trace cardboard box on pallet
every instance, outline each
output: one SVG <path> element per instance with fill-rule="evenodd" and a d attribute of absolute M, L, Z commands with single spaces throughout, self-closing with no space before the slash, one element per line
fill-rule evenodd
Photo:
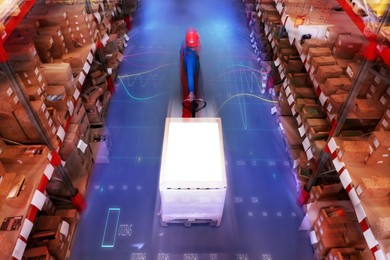
<path fill-rule="evenodd" d="M 388 106 L 387 109 L 382 117 L 375 130 L 378 131 L 386 131 L 390 130 L 390 106 Z"/>
<path fill-rule="evenodd" d="M 301 111 L 303 106 L 306 104 L 317 104 L 317 101 L 314 99 L 301 98 L 297 98 L 294 100 L 295 104 L 295 108 L 297 111 Z"/>
<path fill-rule="evenodd" d="M 346 74 L 352 82 L 354 80 L 358 73 L 360 69 L 361 65 L 362 64 L 356 63 L 350 63 L 347 68 L 346 70 Z"/>
<path fill-rule="evenodd" d="M 326 125 L 328 126 L 316 127 L 310 127 L 308 133 L 307 131 L 307 135 L 310 141 L 321 140 L 327 139 L 329 135 L 330 127 L 330 126 Z"/>
<path fill-rule="evenodd" d="M 68 52 L 65 42 L 64 36 L 62 30 L 60 26 L 48 26 L 46 27 L 40 27 L 38 31 L 39 35 L 49 35 L 53 38 L 53 42 L 54 42 L 52 47 L 50 50 L 50 52 L 54 59 L 60 59 L 64 54 Z"/>
<path fill-rule="evenodd" d="M 330 96 L 328 100 L 328 104 L 326 105 L 326 109 L 329 113 L 336 114 L 338 113 L 342 106 L 345 102 L 348 95 L 349 94 L 335 94 Z"/>
<path fill-rule="evenodd" d="M 327 41 L 322 39 L 318 39 L 312 38 L 314 39 L 306 39 L 302 47 L 302 53 L 304 54 L 308 54 L 310 48 L 327 47 Z"/>
<path fill-rule="evenodd" d="M 314 74 L 316 73 L 319 66 L 335 65 L 336 63 L 336 61 L 334 57 L 332 56 L 320 56 L 312 58 L 310 65 L 311 66 L 310 71 L 310 73 Z"/>
<path fill-rule="evenodd" d="M 317 185 L 312 187 L 310 191 L 310 198 L 311 202 L 313 202 L 323 200 L 337 200 L 338 195 L 340 191 L 342 191 L 343 188 L 341 183 L 335 183 L 337 184 L 321 185 Z"/>
<path fill-rule="evenodd" d="M 80 73 L 83 69 L 86 63 L 89 56 L 90 55 L 91 47 L 92 46 L 88 45 L 87 46 L 79 48 L 76 49 L 69 53 L 62 56 L 62 61 L 65 63 L 69 63 L 71 67 L 73 73 L 76 74 Z"/>
<path fill-rule="evenodd" d="M 334 78 L 328 78 L 324 83 L 319 85 L 320 88 L 325 95 L 329 97 L 331 95 L 349 91 L 352 85 L 351 81 L 346 77 L 344 76 L 340 76 L 342 77 Z"/>
<path fill-rule="evenodd" d="M 362 177 L 361 180 L 356 187 L 356 189 L 360 197 L 366 200 L 371 200 L 385 198 L 387 197 L 390 190 L 390 177 L 386 176 L 384 171 L 383 173 L 375 173 L 371 176 L 358 171 L 356 172 L 362 175 L 367 177 Z M 385 211 L 383 211 L 383 214 L 389 214 L 388 209 Z M 382 174 L 381 176 L 378 174 Z M 377 217 L 380 215 L 376 216 Z"/>
<path fill-rule="evenodd" d="M 48 83 L 48 85 L 55 85 L 64 86 L 68 84 L 72 81 L 74 80 L 72 70 L 69 63 L 54 63 L 50 64 L 43 64 L 40 66 L 42 73 L 46 78 Z"/>
<path fill-rule="evenodd" d="M 351 33 L 346 29 L 339 26 L 331 25 L 332 26 L 328 26 L 325 34 L 325 38 L 329 41 L 332 42 L 336 42 L 340 34 L 341 35 L 351 35 Z"/>
<path fill-rule="evenodd" d="M 331 65 L 327 66 L 319 66 L 314 76 L 315 80 L 320 84 L 325 82 L 328 78 L 339 78 L 342 74 L 343 72 L 341 68 L 337 65 Z"/>
<path fill-rule="evenodd" d="M 376 162 L 380 163 L 380 161 L 385 162 L 385 163 L 390 161 L 390 132 L 388 131 L 375 131 L 373 132 L 372 132 L 368 139 L 370 149 L 368 157 L 366 159 L 366 163 Z"/>
<path fill-rule="evenodd" d="M 361 117 L 364 118 L 371 118 L 380 119 L 385 111 L 385 107 L 378 101 L 377 101 L 370 99 L 355 99 L 354 104 L 351 109 L 356 115 Z"/>
<path fill-rule="evenodd" d="M 390 89 L 388 85 L 382 84 L 376 84 L 374 80 L 374 82 L 370 81 L 372 82 L 366 83 L 369 84 L 369 87 L 365 97 L 369 99 L 379 100 L 383 94 L 385 94 L 390 95 Z"/>
<path fill-rule="evenodd" d="M 330 128 L 330 126 L 327 120 L 325 119 L 311 118 L 307 118 L 309 119 L 305 119 L 303 123 L 306 131 L 309 131 L 309 128 L 319 129 Z"/>
<path fill-rule="evenodd" d="M 41 72 L 39 68 L 34 68 L 34 70 L 21 72 L 16 73 L 16 77 L 18 81 L 23 86 L 21 87 L 25 88 L 33 86 L 40 86 L 44 89 L 47 84 L 47 80 Z"/>
<path fill-rule="evenodd" d="M 33 36 L 33 41 L 36 48 L 37 49 L 44 50 L 48 51 L 47 50 L 51 49 L 54 44 L 54 41 L 52 36 L 50 35 L 38 35 L 34 37 Z"/>
<path fill-rule="evenodd" d="M 369 153 L 369 145 L 368 141 L 364 140 L 340 140 L 340 142 L 338 142 L 339 148 L 337 156 L 341 161 L 350 162 L 363 162 Z"/>
<path fill-rule="evenodd" d="M 325 118 L 325 114 L 321 106 L 319 105 L 304 105 L 302 109 L 302 114 L 304 114 L 304 117 L 307 118 Z"/>
<path fill-rule="evenodd" d="M 289 88 L 294 98 L 294 99 L 303 98 L 312 99 L 316 99 L 316 96 L 314 92 L 313 88 L 309 87 L 297 87 L 293 84 L 290 83 Z"/>
<path fill-rule="evenodd" d="M 357 53 L 363 46 L 363 42 L 362 38 L 355 35 L 339 35 L 336 43 L 337 45 L 338 46 L 346 50 L 347 51 Z"/>
<path fill-rule="evenodd" d="M 327 47 L 318 47 L 314 48 L 310 48 L 307 55 L 306 62 L 311 63 L 312 59 L 312 58 L 320 56 L 330 56 L 332 53 L 331 49 Z"/>

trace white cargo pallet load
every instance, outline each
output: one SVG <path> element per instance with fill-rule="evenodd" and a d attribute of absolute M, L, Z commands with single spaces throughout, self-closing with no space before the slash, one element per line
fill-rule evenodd
<path fill-rule="evenodd" d="M 184 223 L 185 226 L 190 226 L 194 223 L 208 223 L 213 226 L 220 226 L 223 213 L 227 186 L 221 120 L 220 118 L 167 118 L 166 120 L 161 164 L 159 186 L 161 201 L 160 209 L 161 223 L 164 227 L 170 223 Z"/>

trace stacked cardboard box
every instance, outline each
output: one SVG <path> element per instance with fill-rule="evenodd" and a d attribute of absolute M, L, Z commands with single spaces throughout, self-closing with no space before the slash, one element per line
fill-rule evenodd
<path fill-rule="evenodd" d="M 306 58 L 306 62 L 311 63 L 312 59 L 312 58 L 320 56 L 328 56 L 332 54 L 332 52 L 330 48 L 326 47 L 313 47 L 315 48 L 310 48 L 308 51 L 307 57 Z"/>
<path fill-rule="evenodd" d="M 325 81 L 329 78 L 338 78 L 342 75 L 343 71 L 342 70 L 338 65 L 329 65 L 327 66 L 318 66 L 318 68 L 315 74 L 314 75 L 315 80 L 320 84 L 325 83 Z"/>
<path fill-rule="evenodd" d="M 33 246 L 38 247 L 42 246 L 46 246 L 48 250 L 52 255 L 58 259 L 65 259 L 68 247 L 68 241 L 67 241 L 69 229 L 69 223 L 63 220 L 63 218 L 59 216 L 39 216 L 35 221 L 32 233 L 30 236 L 28 243 Z"/>
<path fill-rule="evenodd" d="M 72 70 L 72 73 L 75 75 L 79 74 L 80 72 L 84 70 L 88 70 L 88 68 L 83 66 L 89 66 L 90 64 L 89 60 L 93 61 L 93 55 L 92 58 L 90 53 L 91 49 L 90 45 L 86 45 L 88 46 L 78 48 L 73 50 L 70 52 L 62 56 L 62 61 L 65 63 L 69 63 L 70 66 Z"/>
<path fill-rule="evenodd" d="M 61 27 L 57 25 L 58 26 L 52 26 L 40 27 L 38 30 L 39 35 L 42 36 L 51 36 L 53 40 L 53 45 L 50 49 L 51 56 L 55 59 L 61 59 L 64 54 L 68 53 L 68 49 L 67 49 L 64 36 Z"/>
<path fill-rule="evenodd" d="M 59 144 L 56 136 L 57 130 L 53 120 L 50 115 L 44 102 L 40 100 L 41 101 L 30 101 L 31 105 L 37 116 L 41 124 L 52 144 L 55 147 Z M 20 108 L 14 111 L 15 116 L 23 129 L 26 135 L 31 142 L 41 143 L 41 139 L 39 134 L 25 110 L 24 108 Z"/>
<path fill-rule="evenodd" d="M 390 131 L 375 131 L 370 134 L 368 141 L 370 149 L 369 155 L 366 157 L 365 162 L 368 164 L 372 164 L 370 163 L 376 164 L 380 163 L 379 164 L 383 163 L 388 164 L 390 163 Z"/>
<path fill-rule="evenodd" d="M 339 27 L 340 26 L 333 26 L 335 25 L 327 27 L 327 30 L 325 34 L 325 38 L 332 46 L 333 47 L 337 40 L 340 35 L 351 35 L 351 33 L 349 31 Z"/>
<path fill-rule="evenodd" d="M 389 131 L 390 129 L 390 106 L 388 106 L 387 109 L 383 115 L 379 123 L 378 124 L 375 129 L 377 131 Z"/>
<path fill-rule="evenodd" d="M 39 35 L 34 37 L 33 38 L 34 44 L 36 48 L 41 61 L 45 63 L 50 63 L 54 62 L 54 59 L 50 51 L 54 44 L 53 36 L 49 35 Z"/>
<path fill-rule="evenodd" d="M 69 26 L 69 21 L 66 13 L 63 9 L 55 8 L 51 8 L 48 6 L 41 4 L 36 4 L 30 11 L 27 18 L 33 22 L 39 21 L 41 27 L 56 26 L 61 26 L 62 34 L 67 48 L 74 46 L 72 30 Z"/>
<path fill-rule="evenodd" d="M 363 45 L 363 41 L 362 38 L 356 36 L 348 35 L 339 35 L 335 44 L 332 51 L 334 56 L 338 58 L 347 59 L 351 59 L 359 52 Z"/>
<path fill-rule="evenodd" d="M 333 94 L 335 95 L 330 95 L 326 108 L 329 113 L 336 114 L 338 113 L 342 106 L 345 102 L 348 96 L 348 94 Z"/>
<path fill-rule="evenodd" d="M 340 183 L 335 183 L 337 184 L 321 185 L 313 186 L 311 189 L 309 194 L 310 202 L 313 203 L 317 201 L 328 200 L 338 200 L 338 196 L 339 194 L 343 189 L 342 184 Z"/>
<path fill-rule="evenodd" d="M 314 75 L 316 73 L 319 66 L 326 66 L 335 65 L 336 63 L 336 61 L 334 57 L 332 56 L 319 56 L 313 58 L 310 63 L 310 67 L 309 71 L 311 75 Z"/>
<path fill-rule="evenodd" d="M 380 119 L 383 115 L 385 111 L 386 108 L 378 101 L 370 99 L 356 99 L 352 108 L 351 109 L 357 116 L 361 118 L 365 118 Z"/>
<path fill-rule="evenodd" d="M 72 70 L 69 63 L 52 63 L 50 64 L 43 64 L 40 66 L 42 73 L 47 79 L 47 81 L 48 85 L 53 86 L 64 86 L 66 91 L 66 95 L 69 96 L 73 96 L 73 95 L 76 90 L 76 84 L 73 75 Z"/>
<path fill-rule="evenodd" d="M 29 116 L 25 110 L 21 105 L 18 98 L 13 91 L 9 82 L 4 75 L 0 80 L 0 86 L 1 90 L 0 92 L 4 98 L 4 102 L 1 102 L 2 110 L 0 114 L 2 121 L 0 128 L 0 130 L 2 137 L 21 143 L 40 143 L 41 141 L 40 135 L 31 122 Z M 32 106 L 42 125 L 46 130 L 46 132 L 53 145 L 57 145 L 56 134 L 56 128 L 53 124 L 53 120 L 47 112 L 46 107 L 43 103 L 41 96 L 42 96 L 42 92 L 39 86 L 30 87 L 31 92 L 25 91 L 34 97 L 30 99 Z"/>
<path fill-rule="evenodd" d="M 327 41 L 325 40 L 320 39 L 316 39 L 312 38 L 314 39 L 309 39 L 305 40 L 303 45 L 302 48 L 302 53 L 307 55 L 309 51 L 310 48 L 316 48 L 323 47 L 327 47 Z"/>
<path fill-rule="evenodd" d="M 350 247 L 362 250 L 366 249 L 367 245 L 359 224 L 356 218 L 356 214 L 353 212 L 345 212 L 343 208 L 338 206 L 325 208 L 321 209 L 318 217 L 313 224 L 313 228 L 318 240 L 318 242 L 315 247 L 315 253 L 318 259 L 323 259 L 329 253 L 332 248 L 339 248 Z"/>
<path fill-rule="evenodd" d="M 344 140 L 337 138 L 335 138 L 339 147 L 337 156 L 341 161 L 350 162 L 363 162 L 364 160 L 367 156 L 369 152 L 369 144 L 367 140 L 362 140 L 358 139 L 354 140 Z"/>
<path fill-rule="evenodd" d="M 36 55 L 30 60 L 18 61 L 13 62 L 13 68 L 16 74 L 20 80 L 19 80 L 25 88 L 26 88 L 34 86 L 38 86 L 42 87 L 43 90 L 47 84 L 47 81 L 40 69 L 41 62 L 39 57 L 40 56 Z"/>
<path fill-rule="evenodd" d="M 346 77 L 344 76 L 340 76 L 342 77 L 328 78 L 325 80 L 324 84 L 320 84 L 319 86 L 322 92 L 328 97 L 334 94 L 342 94 L 346 92 L 348 92 L 352 85 L 351 81 Z"/>

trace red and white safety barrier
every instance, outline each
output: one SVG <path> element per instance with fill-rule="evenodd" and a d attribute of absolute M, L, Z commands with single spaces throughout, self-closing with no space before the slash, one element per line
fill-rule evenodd
<path fill-rule="evenodd" d="M 378 260 L 386 260 L 385 255 L 374 235 L 369 225 L 366 213 L 354 186 L 350 175 L 343 162 L 339 160 L 338 155 L 338 146 L 333 138 L 328 142 L 326 150 L 330 152 L 334 166 L 337 171 L 339 175 L 340 180 L 344 188 L 347 192 L 354 207 L 357 218 L 363 231 L 364 236 L 367 244 L 374 256 Z"/>

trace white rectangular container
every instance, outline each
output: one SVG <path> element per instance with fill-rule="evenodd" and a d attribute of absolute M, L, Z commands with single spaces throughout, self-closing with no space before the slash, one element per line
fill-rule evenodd
<path fill-rule="evenodd" d="M 161 201 L 161 222 L 163 226 L 169 223 L 183 223 L 187 226 L 191 226 L 192 223 L 203 223 L 208 222 L 212 225 L 219 226 L 222 218 L 226 192 L 227 187 L 223 143 L 221 120 L 220 118 L 166 118 L 159 186 Z"/>

